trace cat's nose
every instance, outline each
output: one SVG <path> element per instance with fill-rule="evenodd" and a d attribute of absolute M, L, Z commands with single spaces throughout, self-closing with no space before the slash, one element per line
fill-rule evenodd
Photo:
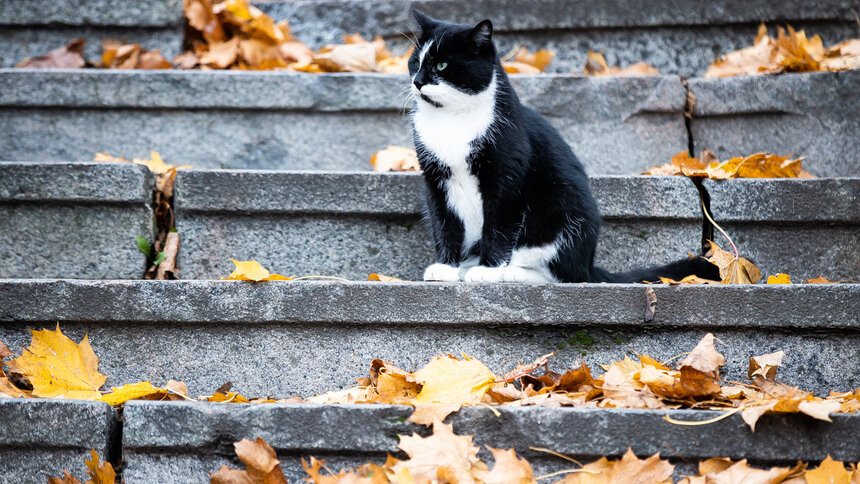
<path fill-rule="evenodd" d="M 423 86 L 424 85 L 426 85 L 418 79 L 417 78 L 413 80 L 413 85 L 420 91 Z"/>

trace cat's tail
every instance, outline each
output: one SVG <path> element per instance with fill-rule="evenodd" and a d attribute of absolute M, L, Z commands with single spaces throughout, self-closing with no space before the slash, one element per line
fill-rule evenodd
<path fill-rule="evenodd" d="M 660 282 L 659 277 L 669 278 L 675 280 L 680 280 L 687 276 L 694 275 L 706 279 L 720 281 L 720 269 L 714 264 L 702 257 L 694 257 L 677 261 L 664 265 L 618 273 L 611 273 L 599 267 L 594 267 L 592 273 L 592 282 L 629 283 Z"/>

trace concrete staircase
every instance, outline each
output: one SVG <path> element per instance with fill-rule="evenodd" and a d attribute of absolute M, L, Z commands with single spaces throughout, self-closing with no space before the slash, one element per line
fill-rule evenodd
<path fill-rule="evenodd" d="M 389 144 L 411 145 L 401 76 L 212 72 L 0 69 L 0 253 L 0 338 L 16 353 L 29 344 L 28 330 L 59 325 L 73 340 L 88 335 L 110 386 L 142 380 L 185 380 L 192 395 L 208 394 L 228 380 L 244 396 L 305 397 L 350 385 L 378 357 L 412 370 L 437 354 L 467 352 L 497 372 L 555 350 L 554 367 L 606 363 L 634 350 L 664 359 L 688 350 L 709 330 L 721 338 L 728 379 L 746 380 L 747 357 L 783 349 L 787 354 L 779 379 L 821 395 L 860 387 L 860 284 L 769 286 L 650 286 L 658 300 L 654 317 L 646 317 L 646 286 L 593 284 L 489 285 L 363 282 L 371 271 L 417 281 L 432 257 L 430 235 L 421 220 L 421 175 L 370 173 L 370 155 Z M 559 50 L 553 74 L 514 78 L 522 100 L 548 116 L 586 163 L 605 220 L 597 260 L 610 271 L 664 262 L 697 252 L 703 239 L 698 190 L 685 178 L 635 175 L 685 149 L 713 149 L 721 158 L 765 150 L 808 157 L 804 165 L 820 179 L 706 181 L 714 216 L 765 274 L 788 273 L 794 278 L 860 279 L 860 183 L 856 140 L 860 138 L 860 71 L 719 79 L 695 78 L 716 55 L 749 44 L 760 20 L 807 27 L 830 43 L 856 35 L 850 1 L 782 2 L 753 8 L 726 0 L 693 12 L 671 0 L 651 3 L 647 12 L 623 0 L 587 6 L 556 1 L 509 2 L 307 0 L 256 3 L 275 18 L 288 18 L 295 34 L 313 46 L 339 40 L 340 33 L 357 31 L 397 42 L 410 4 L 437 16 L 467 21 L 493 17 L 503 50 L 518 44 Z M 304 477 L 297 459 L 308 454 L 327 459 L 333 469 L 396 453 L 396 435 L 427 431 L 404 422 L 410 407 L 294 404 L 240 405 L 135 401 L 118 410 L 96 402 L 0 399 L 0 482 L 41 482 L 67 468 L 80 478 L 90 447 L 119 465 L 126 483 L 207 481 L 223 462 L 237 466 L 231 442 L 262 436 L 276 449 L 291 483 Z M 830 424 L 798 415 L 764 417 L 752 434 L 737 415 L 704 427 L 679 427 L 661 420 L 665 412 L 511 407 L 498 416 L 477 406 L 451 416 L 457 433 L 476 433 L 478 444 L 515 448 L 544 473 L 565 467 L 565 462 L 528 450 L 544 446 L 580 459 L 622 454 L 629 445 L 640 455 L 658 452 L 681 462 L 723 455 L 762 464 L 821 460 L 828 454 L 845 461 L 860 461 L 860 417 L 836 414 Z M 30 2 L 0 4 L 0 66 L 55 48 L 69 37 L 119 37 L 173 54 L 181 50 L 181 2 Z M 195 165 L 176 177 L 174 207 L 181 240 L 179 281 L 143 281 L 145 260 L 135 246 L 135 237 L 153 238 L 152 174 L 135 164 L 81 163 L 104 151 L 127 158 L 147 156 L 152 148 L 170 163 Z M 256 284 L 218 280 L 232 270 L 228 258 L 255 259 L 281 275 L 339 275 L 355 282 L 273 282 Z M 609 63 L 651 62 L 666 75 L 640 78 L 586 78 L 577 76 L 588 48 L 605 49 Z M 703 420 L 717 415 L 707 411 L 668 411 L 679 419 Z"/>

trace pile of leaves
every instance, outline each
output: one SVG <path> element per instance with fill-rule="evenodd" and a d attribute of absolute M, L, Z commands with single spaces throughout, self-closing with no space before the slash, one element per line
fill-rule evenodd
<path fill-rule="evenodd" d="M 83 55 L 83 50 L 87 39 L 80 38 L 73 40 L 67 45 L 54 49 L 43 55 L 35 58 L 28 58 L 16 65 L 16 67 L 43 68 L 79 68 L 88 67 L 112 69 L 168 69 L 173 66 L 158 50 L 148 51 L 136 43 L 128 44 L 123 44 L 115 40 L 109 39 L 102 42 L 103 55 L 100 61 L 88 64 Z"/>
<path fill-rule="evenodd" d="M 345 35 L 343 44 L 326 46 L 315 52 L 291 35 L 287 21 L 276 22 L 263 12 L 244 0 L 227 0 L 217 3 L 206 0 L 183 0 L 183 7 L 188 26 L 187 39 L 190 50 L 180 56 L 182 61 L 174 63 L 181 68 L 195 68 L 261 70 L 281 69 L 316 73 L 323 72 L 367 72 L 406 73 L 411 49 L 401 56 L 394 56 L 387 48 L 384 40 L 379 36 L 371 43 L 357 34 Z"/>
<path fill-rule="evenodd" d="M 731 52 L 721 57 L 708 67 L 704 75 L 709 78 L 762 74 L 776 74 L 786 72 L 838 71 L 860 68 L 860 39 L 851 39 L 825 48 L 821 39 L 818 35 L 808 38 L 803 30 L 795 31 L 791 26 L 787 26 L 788 33 L 779 26 L 776 40 L 768 35 L 767 27 L 761 23 L 753 46 Z"/>
<path fill-rule="evenodd" d="M 801 167 L 803 158 L 792 158 L 792 155 L 780 156 L 763 152 L 753 154 L 748 156 L 734 157 L 721 162 L 715 154 L 705 148 L 700 154 L 698 158 L 691 156 L 689 152 L 680 152 L 674 156 L 669 163 L 653 167 L 642 173 L 646 175 L 662 175 L 667 176 L 676 175 L 715 179 L 744 178 L 815 178 Z"/>
<path fill-rule="evenodd" d="M 841 393 L 832 392 L 826 399 L 776 381 L 775 376 L 784 354 L 780 352 L 750 358 L 748 373 L 751 383 L 728 382 L 720 378 L 719 370 L 727 361 L 714 347 L 714 336 L 710 333 L 673 369 L 646 355 L 637 355 L 638 362 L 628 357 L 602 367 L 604 374 L 596 378 L 584 363 L 578 367 L 559 373 L 549 369 L 548 363 L 553 354 L 547 354 L 529 364 L 522 364 L 504 375 L 496 375 L 481 362 L 463 355 L 462 359 L 452 356 L 436 357 L 419 371 L 407 372 L 386 361 L 374 360 L 371 364 L 369 377 L 360 380 L 358 386 L 309 398 L 308 403 L 366 403 L 409 404 L 416 408 L 408 421 L 425 425 L 441 420 L 465 405 L 504 406 L 564 406 L 590 408 L 676 409 L 687 408 L 722 410 L 727 412 L 721 418 L 739 412 L 753 431 L 758 419 L 766 412 L 803 413 L 821 420 L 829 420 L 829 414 L 838 412 L 853 413 L 860 409 L 860 391 Z M 538 377 L 532 373 L 543 367 L 544 373 Z"/>
<path fill-rule="evenodd" d="M 478 455 L 479 450 L 473 441 L 475 435 L 456 435 L 451 426 L 435 420 L 432 434 L 426 437 L 418 435 L 398 435 L 398 446 L 409 458 L 402 461 L 389 455 L 383 466 L 370 462 L 353 469 L 345 469 L 336 474 L 326 469 L 324 461 L 311 457 L 307 462 L 303 457 L 302 466 L 309 477 L 304 481 L 319 484 L 449 483 L 454 484 L 534 484 L 558 476 L 564 476 L 561 480 L 549 481 L 558 484 L 622 484 L 626 483 L 671 484 L 675 466 L 658 454 L 640 460 L 630 448 L 618 461 L 605 458 L 583 465 L 571 458 L 548 449 L 530 448 L 535 451 L 545 452 L 573 463 L 576 467 L 536 477 L 530 463 L 517 455 L 514 449 L 498 449 L 487 446 L 494 460 L 492 469 Z M 827 483 L 860 484 L 860 463 L 846 465 L 828 457 L 817 468 L 809 469 L 806 463 L 799 462 L 791 467 L 753 468 L 745 460 L 735 461 L 725 458 L 714 458 L 698 463 L 698 475 L 682 478 L 678 484 L 752 483 L 769 484 L 789 483 L 798 484 L 822 484 Z M 275 451 L 259 436 L 254 442 L 246 439 L 234 443 L 236 455 L 246 467 L 244 471 L 223 466 L 211 476 L 211 484 L 287 484 Z"/>
<path fill-rule="evenodd" d="M 585 65 L 583 69 L 583 73 L 590 76 L 635 76 L 656 75 L 660 74 L 659 70 L 644 62 L 638 62 L 624 68 L 620 68 L 615 66 L 609 66 L 602 53 L 598 53 L 593 51 L 589 51 L 587 57 Z"/>
<path fill-rule="evenodd" d="M 191 165 L 174 165 L 165 163 L 157 152 L 151 151 L 151 159 L 134 159 L 130 162 L 145 166 L 156 175 L 156 182 L 153 199 L 154 214 L 156 223 L 156 237 L 153 245 L 143 237 L 137 237 L 136 243 L 139 250 L 147 257 L 148 265 L 144 278 L 157 280 L 176 279 L 179 270 L 176 266 L 176 260 L 178 255 L 180 240 L 179 234 L 176 230 L 173 206 L 173 197 L 174 183 L 178 170 L 192 169 Z M 101 162 L 108 162 L 129 163 L 127 159 L 110 155 L 106 153 L 97 153 L 92 161 Z"/>

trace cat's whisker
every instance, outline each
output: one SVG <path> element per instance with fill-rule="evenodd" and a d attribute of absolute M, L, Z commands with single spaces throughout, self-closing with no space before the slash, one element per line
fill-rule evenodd
<path fill-rule="evenodd" d="M 397 32 L 408 40 L 411 44 L 417 51 L 418 47 L 417 41 L 413 40 L 414 39 L 402 31 L 398 29 L 397 28 Z M 414 31 L 413 34 L 414 36 Z"/>

